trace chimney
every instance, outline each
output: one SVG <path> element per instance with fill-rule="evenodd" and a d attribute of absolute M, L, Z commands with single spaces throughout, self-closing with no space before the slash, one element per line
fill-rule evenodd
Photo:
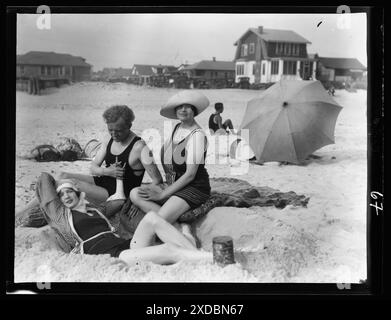
<path fill-rule="evenodd" d="M 216 61 L 216 57 L 213 57 L 213 61 Z"/>
<path fill-rule="evenodd" d="M 258 31 L 261 35 L 263 32 L 263 26 L 258 26 Z"/>

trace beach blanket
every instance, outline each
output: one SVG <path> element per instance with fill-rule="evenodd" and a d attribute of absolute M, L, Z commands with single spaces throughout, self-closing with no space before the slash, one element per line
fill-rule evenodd
<path fill-rule="evenodd" d="M 227 207 L 248 208 L 254 206 L 274 206 L 277 208 L 282 209 L 289 205 L 307 207 L 310 198 L 303 195 L 299 195 L 292 191 L 286 192 L 282 192 L 278 190 L 267 187 L 256 187 L 243 180 L 232 178 L 210 178 L 212 192 L 210 198 L 201 206 L 192 210 L 187 211 L 178 218 L 178 222 L 192 224 L 201 218 L 207 215 L 209 211 L 216 207 Z M 113 222 L 117 227 L 120 236 L 127 239 L 131 238 L 134 232 L 145 213 L 127 200 L 122 209 Z"/>

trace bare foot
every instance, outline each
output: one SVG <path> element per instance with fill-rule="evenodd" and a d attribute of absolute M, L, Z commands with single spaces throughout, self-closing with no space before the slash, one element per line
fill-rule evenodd
<path fill-rule="evenodd" d="M 193 235 L 190 224 L 182 223 L 181 222 L 180 226 L 182 234 L 193 244 L 196 249 L 197 247 L 197 242 L 194 236 Z"/>

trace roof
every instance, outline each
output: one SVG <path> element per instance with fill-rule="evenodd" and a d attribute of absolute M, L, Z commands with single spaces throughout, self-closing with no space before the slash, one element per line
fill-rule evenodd
<path fill-rule="evenodd" d="M 153 75 L 154 73 L 152 69 L 153 66 L 151 65 L 143 65 L 135 64 L 134 67 L 137 71 L 139 75 L 145 75 L 150 76 L 148 75 Z"/>
<path fill-rule="evenodd" d="M 173 72 L 177 71 L 177 67 L 173 66 L 164 66 L 165 69 L 169 72 Z"/>
<path fill-rule="evenodd" d="M 137 71 L 139 75 L 150 76 L 155 74 L 152 68 L 166 68 L 171 72 L 176 70 L 176 68 L 175 66 L 165 65 L 148 65 L 134 64 L 134 67 Z"/>
<path fill-rule="evenodd" d="M 240 37 L 242 38 L 243 36 L 249 32 L 252 32 L 262 39 L 267 42 L 271 41 L 272 42 L 278 42 L 301 43 L 312 43 L 295 32 L 291 30 L 269 29 L 267 29 L 263 28 L 263 32 L 259 34 L 258 28 L 250 28 Z M 237 45 L 238 41 L 236 41 L 233 45 Z"/>
<path fill-rule="evenodd" d="M 323 57 L 319 57 L 319 60 L 324 67 L 334 69 L 353 69 L 366 70 L 366 67 L 362 65 L 360 61 L 355 58 L 341 58 Z"/>
<path fill-rule="evenodd" d="M 115 69 L 115 74 L 119 76 L 129 76 L 131 73 L 131 69 L 129 68 L 119 68 Z"/>
<path fill-rule="evenodd" d="M 91 64 L 86 63 L 84 58 L 77 56 L 73 56 L 69 54 L 64 54 L 52 52 L 32 51 L 22 55 L 17 55 L 17 64 L 36 65 L 42 65 L 65 66 L 74 66 L 87 67 L 91 67 Z"/>
<path fill-rule="evenodd" d="M 235 63 L 231 61 L 215 61 L 203 60 L 201 61 L 196 63 L 185 67 L 183 70 L 210 70 L 229 71 L 234 71 L 235 69 Z"/>

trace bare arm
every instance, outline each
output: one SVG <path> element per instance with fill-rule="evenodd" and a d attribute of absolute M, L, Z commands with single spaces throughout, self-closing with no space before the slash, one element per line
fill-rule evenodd
<path fill-rule="evenodd" d="M 103 143 L 102 143 L 100 148 L 96 155 L 92 161 L 90 167 L 90 173 L 95 176 L 101 176 L 105 175 L 105 168 L 101 167 L 106 155 L 106 150 L 108 142 L 107 141 Z"/>
<path fill-rule="evenodd" d="M 124 173 L 124 168 L 120 166 L 116 166 L 112 164 L 111 166 L 107 167 L 102 167 L 102 164 L 105 158 L 108 141 L 104 142 L 106 143 L 102 143 L 101 147 L 92 161 L 90 167 L 90 171 L 91 175 L 96 176 L 109 176 L 115 178 L 122 178 Z"/>
<path fill-rule="evenodd" d="M 222 116 L 221 118 L 220 114 L 218 114 L 214 117 L 217 122 L 217 124 L 220 129 L 224 129 L 222 121 Z"/>
<path fill-rule="evenodd" d="M 56 223 L 63 219 L 65 215 L 66 208 L 61 201 L 58 196 L 56 192 L 56 183 L 54 178 L 49 173 L 43 172 L 39 178 L 36 185 L 36 196 L 39 202 L 40 206 L 44 213 L 45 218 L 49 224 L 52 222 Z"/>
<path fill-rule="evenodd" d="M 151 151 L 143 140 L 140 140 L 138 144 L 137 143 L 137 148 L 140 149 L 140 158 L 139 158 L 143 166 L 152 180 L 153 185 L 154 184 L 161 184 L 163 181 L 161 174 L 154 160 L 152 151 Z"/>

